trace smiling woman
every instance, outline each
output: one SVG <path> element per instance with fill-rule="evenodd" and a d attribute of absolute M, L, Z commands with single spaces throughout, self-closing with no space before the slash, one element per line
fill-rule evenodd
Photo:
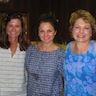
<path fill-rule="evenodd" d="M 29 36 L 29 23 L 28 25 L 29 21 L 29 14 L 27 13 L 20 13 L 22 16 L 23 21 L 25 25 L 26 30 L 26 34 L 28 38 Z M 0 15 L 0 36 L 2 33 L 2 29 L 4 28 L 4 24 L 7 16 L 8 14 L 9 13 L 5 13 L 1 12 Z"/>
<path fill-rule="evenodd" d="M 63 63 L 64 50 L 58 46 L 58 45 L 54 43 L 54 39 L 57 32 L 58 23 L 54 13 L 49 12 L 49 13 L 42 14 L 38 20 L 36 29 L 37 28 L 37 35 L 40 40 L 38 43 L 34 44 L 28 48 L 25 61 L 26 68 L 28 73 L 28 77 L 27 96 L 61 96 L 63 88 L 63 79 L 62 81 L 63 74 L 62 70 L 63 66 L 62 67 Z"/>
<path fill-rule="evenodd" d="M 5 20 L 4 27 L 3 31 L 2 38 L 0 41 L 0 96 L 18 96 L 16 95 L 21 96 L 26 96 L 26 81 L 25 77 L 26 79 L 25 72 L 24 63 L 25 59 L 24 61 L 26 51 L 29 45 L 27 41 L 25 26 L 22 18 L 22 15 L 18 13 L 12 13 L 8 14 L 8 15 Z"/>
<path fill-rule="evenodd" d="M 71 14 L 70 21 L 70 30 L 71 34 L 74 39 L 74 41 L 72 41 L 68 44 L 65 52 L 64 63 L 64 82 L 64 96 L 85 96 L 96 96 L 96 41 L 91 39 L 93 38 L 93 37 L 96 33 L 96 22 L 94 17 L 86 10 L 77 10 Z"/>

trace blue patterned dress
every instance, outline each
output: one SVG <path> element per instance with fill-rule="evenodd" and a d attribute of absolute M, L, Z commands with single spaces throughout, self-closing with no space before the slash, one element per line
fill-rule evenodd
<path fill-rule="evenodd" d="M 87 52 L 83 54 L 76 54 L 72 53 L 71 46 L 70 42 L 67 46 L 67 49 L 65 53 L 64 62 L 64 67 L 63 65 L 64 71 L 65 75 L 64 73 L 65 79 L 64 77 L 65 89 L 64 91 L 65 95 L 63 96 L 96 96 L 96 47 L 95 49 L 96 45 L 94 48 L 94 41 L 91 41 L 90 47 L 89 48 Z"/>
<path fill-rule="evenodd" d="M 63 71 L 62 73 L 63 69 L 63 63 L 64 59 L 63 61 L 64 50 L 60 48 L 59 48 L 56 50 L 52 52 L 48 52 L 40 51 L 34 46 L 36 45 L 32 45 L 32 47 L 31 45 L 27 51 L 26 58 L 26 67 L 28 71 L 28 82 L 27 91 L 28 95 L 26 96 L 61 96 L 62 92 L 63 82 L 62 83 L 63 79 L 62 81 Z"/>

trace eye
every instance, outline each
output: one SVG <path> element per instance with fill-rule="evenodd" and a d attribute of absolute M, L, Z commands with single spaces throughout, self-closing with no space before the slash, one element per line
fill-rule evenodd
<path fill-rule="evenodd" d="M 49 33 L 53 31 L 49 29 L 49 30 L 46 31 L 49 32 Z"/>
<path fill-rule="evenodd" d="M 44 32 L 44 30 L 39 30 L 40 33 Z"/>
<path fill-rule="evenodd" d="M 8 27 L 12 27 L 14 25 L 9 24 Z"/>
<path fill-rule="evenodd" d="M 20 25 L 16 25 L 16 28 L 22 27 Z"/>
<path fill-rule="evenodd" d="M 85 29 L 91 29 L 89 27 L 85 27 Z"/>
<path fill-rule="evenodd" d="M 78 29 L 80 27 L 78 26 L 74 26 L 75 29 Z"/>

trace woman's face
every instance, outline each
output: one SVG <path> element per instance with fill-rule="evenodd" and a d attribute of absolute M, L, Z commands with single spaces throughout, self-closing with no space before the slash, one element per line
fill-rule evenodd
<path fill-rule="evenodd" d="M 53 26 L 48 22 L 42 22 L 39 27 L 38 30 L 38 34 L 41 41 L 45 43 L 49 43 L 53 42 L 53 40 L 56 34 L 56 32 Z"/>
<path fill-rule="evenodd" d="M 72 32 L 73 38 L 78 42 L 84 42 L 89 41 L 92 35 L 92 29 L 90 23 L 86 22 L 81 18 L 80 18 L 78 19 L 77 19 L 73 27 Z"/>
<path fill-rule="evenodd" d="M 21 23 L 22 22 L 18 19 L 11 19 L 8 23 L 6 29 L 6 30 L 8 34 L 9 38 L 10 39 L 15 38 L 13 39 L 18 39 L 18 37 L 22 30 Z"/>

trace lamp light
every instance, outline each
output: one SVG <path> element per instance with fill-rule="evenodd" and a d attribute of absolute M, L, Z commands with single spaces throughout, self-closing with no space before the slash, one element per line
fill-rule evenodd
<path fill-rule="evenodd" d="M 11 0 L 0 0 L 1 3 L 6 3 L 10 1 Z"/>

